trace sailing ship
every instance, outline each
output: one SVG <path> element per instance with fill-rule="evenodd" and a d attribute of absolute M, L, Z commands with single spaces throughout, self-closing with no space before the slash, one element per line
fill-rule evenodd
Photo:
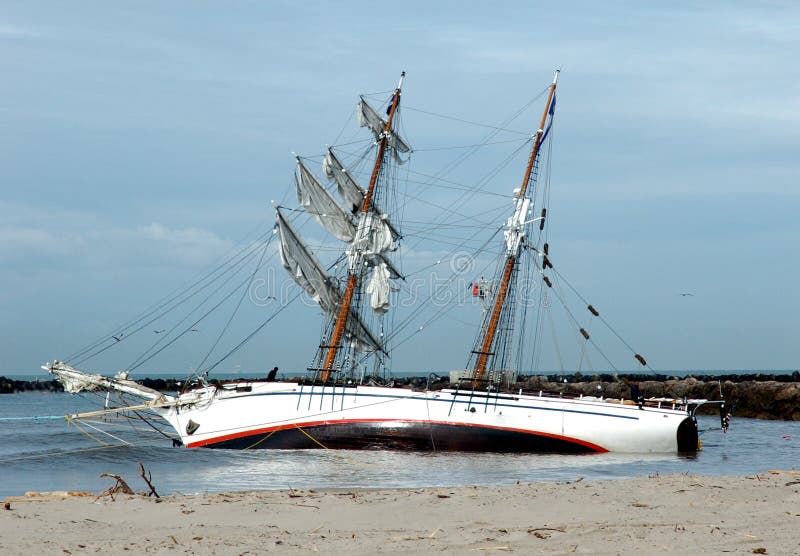
<path fill-rule="evenodd" d="M 487 305 L 466 369 L 448 389 L 406 388 L 370 383 L 370 370 L 382 365 L 389 353 L 381 318 L 390 310 L 393 285 L 403 277 L 392 257 L 401 238 L 398 226 L 383 208 L 388 199 L 385 181 L 410 148 L 394 126 L 400 108 L 404 73 L 388 102 L 385 118 L 362 97 L 357 108 L 359 123 L 373 134 L 375 155 L 368 183 L 363 188 L 330 148 L 321 167 L 339 194 L 337 200 L 298 156 L 295 183 L 300 208 L 346 247 L 338 263 L 345 271 L 340 278 L 330 273 L 304 241 L 285 208 L 277 207 L 276 217 L 281 263 L 292 278 L 324 310 L 326 325 L 306 380 L 200 383 L 174 396 L 140 386 L 124 373 L 113 378 L 81 371 L 57 360 L 42 367 L 57 377 L 69 392 L 108 390 L 139 398 L 139 404 L 82 415 L 93 416 L 113 411 L 152 411 L 169 423 L 185 446 L 239 449 L 367 448 L 470 451 L 583 453 L 588 452 L 692 452 L 698 448 L 698 429 L 694 411 L 706 400 L 628 400 L 562 396 L 502 387 L 513 368 L 515 309 L 521 259 L 534 260 L 537 275 L 551 288 L 549 246 L 533 240 L 534 230 L 545 227 L 546 209 L 534 217 L 534 196 L 539 160 L 553 120 L 558 71 L 549 87 L 541 120 L 534 135 L 521 185 L 512 192 L 513 212 L 505 223 L 497 281 L 479 290 Z"/>

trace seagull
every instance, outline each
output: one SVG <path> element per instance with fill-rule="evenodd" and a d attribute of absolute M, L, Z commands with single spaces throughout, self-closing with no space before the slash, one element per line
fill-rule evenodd
<path fill-rule="evenodd" d="M 159 334 L 165 331 L 165 329 L 160 329 L 162 330 L 154 330 L 153 332 L 157 334 Z"/>
<path fill-rule="evenodd" d="M 694 295 L 691 293 L 679 293 L 678 295 L 683 296 L 681 297 L 692 296 Z"/>
<path fill-rule="evenodd" d="M 189 331 L 194 332 L 198 332 L 199 330 L 200 329 L 193 328 Z"/>
<path fill-rule="evenodd" d="M 114 339 L 118 342 L 120 342 L 124 334 L 122 333 L 118 334 L 120 335 L 112 336 L 113 340 Z"/>

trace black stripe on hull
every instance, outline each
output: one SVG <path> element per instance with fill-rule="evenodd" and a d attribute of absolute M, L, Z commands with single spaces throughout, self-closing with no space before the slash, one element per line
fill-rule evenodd
<path fill-rule="evenodd" d="M 227 440 L 205 446 L 211 448 L 236 449 L 311 449 L 325 447 L 335 449 L 376 449 L 460 451 L 473 452 L 562 453 L 568 454 L 591 453 L 599 450 L 567 439 L 500 429 L 439 424 L 409 423 L 387 425 L 383 423 L 341 423 L 288 429 Z"/>

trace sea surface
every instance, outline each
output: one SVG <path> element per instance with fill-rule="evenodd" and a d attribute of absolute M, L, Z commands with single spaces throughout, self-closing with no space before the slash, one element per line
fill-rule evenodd
<path fill-rule="evenodd" d="M 78 428 L 61 416 L 98 408 L 98 396 L 74 396 L 64 393 L 27 392 L 0 396 L 0 497 L 21 495 L 28 491 L 73 490 L 99 493 L 114 484 L 114 480 L 99 477 L 101 473 L 120 474 L 134 490 L 147 490 L 139 474 L 138 461 L 147 469 L 159 494 L 270 489 L 415 487 L 477 485 L 509 485 L 520 482 L 595 480 L 677 473 L 705 475 L 752 475 L 774 469 L 797 469 L 800 464 L 800 422 L 768 421 L 733 418 L 729 432 L 710 429 L 701 434 L 704 449 L 692 458 L 669 454 L 603 454 L 581 455 L 485 454 L 322 450 L 268 450 L 236 451 L 174 447 L 170 439 L 143 423 L 120 420 L 91 422 Z M 719 426 L 718 417 L 700 417 L 700 431 Z"/>

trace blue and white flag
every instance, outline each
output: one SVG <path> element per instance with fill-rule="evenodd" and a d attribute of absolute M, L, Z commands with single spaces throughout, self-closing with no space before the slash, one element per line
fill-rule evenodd
<path fill-rule="evenodd" d="M 547 125 L 545 130 L 540 141 L 540 144 L 544 142 L 552 126 L 553 118 L 555 109 L 556 101 L 556 96 L 554 95 L 551 102 L 550 107 L 548 111 L 549 116 Z"/>
<path fill-rule="evenodd" d="M 399 96 L 395 93 L 390 101 L 386 110 L 386 115 L 389 116 L 391 112 L 395 99 L 395 98 Z M 399 102 L 399 97 L 398 100 Z"/>

